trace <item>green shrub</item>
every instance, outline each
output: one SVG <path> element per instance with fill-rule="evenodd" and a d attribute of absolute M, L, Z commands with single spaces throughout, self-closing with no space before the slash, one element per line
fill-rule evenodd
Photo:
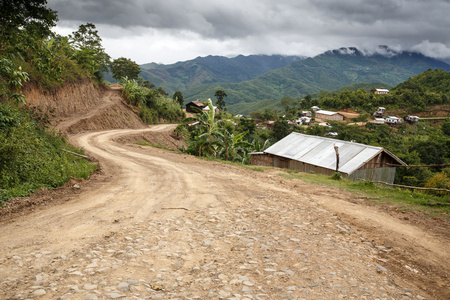
<path fill-rule="evenodd" d="M 147 124 L 156 124 L 158 120 L 158 115 L 157 111 L 148 107 L 144 105 L 141 105 L 140 108 L 139 113 L 141 120 Z"/>
<path fill-rule="evenodd" d="M 331 177 L 331 179 L 336 180 L 341 180 L 343 178 L 341 173 L 339 172 L 334 172 L 334 173 Z"/>
<path fill-rule="evenodd" d="M 79 157 L 61 150 L 80 151 L 71 147 L 64 138 L 56 135 L 39 126 L 40 121 L 32 117 L 34 113 L 6 104 L 0 104 L 0 203 L 14 197 L 24 196 L 40 188 L 54 188 L 62 185 L 74 177 L 80 177 L 87 178 L 96 166 Z"/>
<path fill-rule="evenodd" d="M 450 177 L 447 176 L 446 172 L 443 171 L 434 175 L 433 177 L 429 179 L 425 185 L 426 188 L 432 188 L 445 189 L 450 190 Z M 440 196 L 446 196 L 450 193 L 443 191 L 428 191 L 429 194 L 432 194 Z"/>

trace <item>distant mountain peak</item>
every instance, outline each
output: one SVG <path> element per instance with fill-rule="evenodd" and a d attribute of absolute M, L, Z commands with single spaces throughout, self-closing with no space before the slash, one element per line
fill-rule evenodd
<path fill-rule="evenodd" d="M 404 53 L 410 53 L 406 51 L 398 51 L 386 45 L 380 45 L 374 49 L 363 49 L 361 50 L 355 47 L 340 47 L 342 48 L 327 51 L 323 54 L 332 55 L 343 55 L 360 56 L 364 56 L 381 55 L 389 58 Z"/>
<path fill-rule="evenodd" d="M 345 55 L 358 56 L 362 56 L 365 54 L 359 50 L 355 47 L 340 47 L 342 48 L 327 51 L 323 54 L 330 55 Z"/>
<path fill-rule="evenodd" d="M 386 45 L 379 45 L 375 50 L 375 54 L 384 55 L 382 56 L 391 57 L 401 54 L 399 53 L 402 53 Z"/>

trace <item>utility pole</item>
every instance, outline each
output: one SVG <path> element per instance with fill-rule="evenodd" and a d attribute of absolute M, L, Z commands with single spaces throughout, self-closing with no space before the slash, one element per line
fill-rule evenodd
<path fill-rule="evenodd" d="M 339 166 L 339 153 L 338 148 L 339 150 L 338 145 L 337 147 L 335 143 L 334 145 L 334 149 L 336 153 L 336 173 L 338 172 Z"/>

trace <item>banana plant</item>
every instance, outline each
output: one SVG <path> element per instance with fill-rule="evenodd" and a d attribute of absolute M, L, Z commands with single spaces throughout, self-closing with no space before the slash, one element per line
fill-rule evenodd
<path fill-rule="evenodd" d="M 252 151 L 257 152 L 262 152 L 270 146 L 270 140 L 268 139 L 265 140 L 264 143 L 261 144 L 259 140 L 255 139 L 254 139 L 251 144 L 252 146 Z"/>
<path fill-rule="evenodd" d="M 192 121 L 198 122 L 197 131 L 191 139 L 190 138 L 189 144 L 187 149 L 188 153 L 201 156 L 208 156 L 217 157 L 217 146 L 216 134 L 220 125 L 224 122 L 215 120 L 215 112 L 212 103 L 211 99 L 208 99 L 208 105 L 209 111 L 199 111 L 198 115 L 195 117 L 186 118 L 182 123 L 186 124 Z"/>
<path fill-rule="evenodd" d="M 215 133 L 217 139 L 217 143 L 219 150 L 219 156 L 223 158 L 228 161 L 229 160 L 241 160 L 242 154 L 246 155 L 246 154 L 252 145 L 248 142 L 242 141 L 242 138 L 249 132 L 247 131 L 235 135 L 224 128 L 221 129 Z"/>

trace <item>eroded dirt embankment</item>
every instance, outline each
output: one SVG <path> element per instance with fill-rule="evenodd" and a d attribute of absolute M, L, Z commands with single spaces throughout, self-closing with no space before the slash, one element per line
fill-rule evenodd
<path fill-rule="evenodd" d="M 88 81 L 84 81 L 82 82 L 65 84 L 61 87 L 53 91 L 45 91 L 33 84 L 28 84 L 24 86 L 23 93 L 27 100 L 27 104 L 31 106 L 38 107 L 45 113 L 49 113 L 51 112 L 57 117 L 69 117 L 76 113 L 89 109 L 96 106 L 102 102 L 102 96 L 103 88 L 96 88 L 92 82 Z"/>
<path fill-rule="evenodd" d="M 49 115 L 52 123 L 51 129 L 64 134 L 75 134 L 86 131 L 129 128 L 140 129 L 146 127 L 137 114 L 137 110 L 128 104 L 121 96 L 121 87 L 117 85 L 113 85 L 110 87 L 96 87 L 90 80 L 85 82 L 73 83 L 67 84 L 56 90 L 51 92 L 45 92 L 35 86 L 31 85 L 26 86 L 23 92 L 27 100 L 27 105 L 34 107 L 38 107 L 42 112 Z"/>

